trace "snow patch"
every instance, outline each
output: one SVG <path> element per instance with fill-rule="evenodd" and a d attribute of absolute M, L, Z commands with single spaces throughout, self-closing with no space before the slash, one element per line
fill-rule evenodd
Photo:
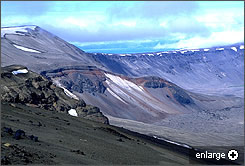
<path fill-rule="evenodd" d="M 17 34 L 22 35 L 24 34 L 18 32 L 22 32 L 26 32 L 24 33 L 29 32 L 26 30 L 30 29 L 35 30 L 36 26 L 24 26 L 20 27 L 9 27 L 1 28 L 1 37 L 4 37 L 5 34 Z"/>
<path fill-rule="evenodd" d="M 224 48 L 216 48 L 216 50 L 224 50 Z"/>
<path fill-rule="evenodd" d="M 201 50 L 189 50 L 193 52 L 199 51 Z"/>
<path fill-rule="evenodd" d="M 147 54 L 150 56 L 154 56 L 154 54 Z"/>
<path fill-rule="evenodd" d="M 55 84 L 64 90 L 64 92 L 67 96 L 76 100 L 79 100 L 79 98 L 71 92 L 64 87 L 62 85 L 58 80 L 52 80 L 54 83 Z"/>
<path fill-rule="evenodd" d="M 244 45 L 242 45 L 241 44 L 240 49 L 244 49 Z"/>
<path fill-rule="evenodd" d="M 204 51 L 209 51 L 209 49 L 204 49 Z"/>
<path fill-rule="evenodd" d="M 37 53 L 42 53 L 38 51 L 33 49 L 28 48 L 21 46 L 13 44 L 13 46 L 17 48 L 18 49 L 22 50 L 23 51 Z"/>
<path fill-rule="evenodd" d="M 64 90 L 65 94 L 71 98 L 78 100 L 79 100 L 78 97 L 65 88 L 63 87 L 61 88 Z"/>
<path fill-rule="evenodd" d="M 223 72 L 221 72 L 221 76 L 222 74 L 225 78 L 226 74 Z"/>
<path fill-rule="evenodd" d="M 231 47 L 231 49 L 237 52 L 237 48 L 235 47 Z"/>
<path fill-rule="evenodd" d="M 134 83 L 129 81 L 125 79 L 123 79 L 118 76 L 113 75 L 106 73 L 105 72 L 105 76 L 108 78 L 117 85 L 121 87 L 130 91 L 132 91 L 132 89 L 133 89 L 140 91 L 144 91 L 140 88 L 139 87 L 139 86 L 135 84 Z"/>
<path fill-rule="evenodd" d="M 26 69 L 20 69 L 18 70 L 12 71 L 12 74 L 16 75 L 19 74 L 24 74 L 28 73 L 28 70 Z"/>
<path fill-rule="evenodd" d="M 184 51 L 179 51 L 183 54 L 188 51 L 186 50 Z"/>
<path fill-rule="evenodd" d="M 188 145 L 180 143 L 179 143 L 165 139 L 157 137 L 158 136 L 153 136 L 154 138 L 162 140 L 167 142 L 173 144 L 184 147 L 190 149 L 192 149 L 192 147 Z"/>
<path fill-rule="evenodd" d="M 73 116 L 78 117 L 77 111 L 75 109 L 71 109 L 68 111 L 69 115 Z"/>

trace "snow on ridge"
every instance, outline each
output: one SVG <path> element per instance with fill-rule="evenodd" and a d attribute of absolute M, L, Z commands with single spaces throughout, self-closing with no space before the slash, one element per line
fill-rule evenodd
<path fill-rule="evenodd" d="M 22 50 L 23 51 L 36 53 L 40 53 L 42 52 L 32 49 L 28 48 L 14 44 L 12 45 L 18 49 Z"/>
<path fill-rule="evenodd" d="M 242 45 L 241 44 L 240 49 L 244 49 L 244 45 Z"/>
<path fill-rule="evenodd" d="M 209 49 L 204 49 L 204 51 L 209 51 Z"/>
<path fill-rule="evenodd" d="M 24 33 L 28 32 L 27 29 L 36 30 L 34 29 L 38 26 L 30 25 L 30 26 L 26 26 L 12 27 L 2 27 L 1 30 L 1 37 L 2 37 L 6 34 L 15 34 L 24 35 L 22 34 L 17 32 L 26 32 Z"/>
<path fill-rule="evenodd" d="M 224 50 L 224 48 L 216 48 L 216 50 Z"/>
<path fill-rule="evenodd" d="M 18 70 L 12 71 L 12 74 L 16 75 L 19 74 L 24 74 L 28 73 L 28 70 L 26 69 L 20 69 Z"/>
<path fill-rule="evenodd" d="M 231 47 L 231 49 L 237 52 L 237 48 L 235 47 Z"/>
<path fill-rule="evenodd" d="M 194 49 L 189 51 L 195 52 L 196 51 L 201 51 L 197 49 Z"/>
<path fill-rule="evenodd" d="M 185 50 L 184 51 L 180 51 L 182 54 L 189 51 Z"/>
<path fill-rule="evenodd" d="M 73 116 L 78 117 L 77 111 L 75 109 L 71 109 L 68 111 L 69 115 Z"/>
<path fill-rule="evenodd" d="M 154 54 L 147 54 L 150 56 L 154 56 Z"/>

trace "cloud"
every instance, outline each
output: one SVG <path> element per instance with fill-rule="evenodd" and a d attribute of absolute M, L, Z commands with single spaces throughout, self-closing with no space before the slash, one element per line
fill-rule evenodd
<path fill-rule="evenodd" d="M 110 25 L 102 23 L 100 24 L 95 24 L 98 26 L 93 30 L 89 30 L 94 27 L 91 27 L 85 28 L 77 26 L 78 27 L 60 27 L 58 30 L 56 26 L 50 25 L 46 25 L 42 28 L 48 29 L 51 32 L 65 39 L 66 40 L 73 42 L 77 41 L 82 42 L 93 42 L 110 41 L 114 41 L 131 40 L 142 39 L 140 40 L 146 39 L 159 38 L 167 35 L 168 32 L 164 30 L 164 29 L 160 27 L 144 26 L 139 26 L 133 27 L 135 26 L 111 25 Z"/>
<path fill-rule="evenodd" d="M 9 2 L 4 1 L 2 2 L 1 3 L 1 15 L 4 16 L 21 16 L 19 15 L 26 16 L 36 16 L 44 14 L 48 11 L 52 9 L 52 3 L 54 3 L 55 2 L 41 1 L 7 1 Z"/>
<path fill-rule="evenodd" d="M 238 5 L 230 9 L 231 2 L 223 8 L 222 3 L 214 2 L 168 1 L 141 1 L 99 2 L 84 2 L 80 1 L 74 2 L 49 1 L 17 2 L 3 1 L 1 6 L 2 10 L 2 18 L 1 20 L 2 26 L 34 24 L 39 26 L 68 41 L 75 42 L 99 42 L 114 41 L 143 40 L 147 39 L 152 40 L 181 40 L 181 42 L 175 44 L 176 47 L 185 47 L 196 46 L 220 43 L 223 41 L 229 41 L 223 36 L 229 36 L 233 39 L 230 41 L 241 40 L 236 36 L 236 32 L 242 34 L 244 26 L 244 6 Z M 160 42 L 155 48 L 167 47 Z M 167 45 L 172 47 L 173 45 Z"/>
<path fill-rule="evenodd" d="M 244 30 L 242 29 L 239 31 L 231 31 L 217 32 L 213 32 L 209 37 L 205 37 L 197 36 L 187 39 L 181 40 L 179 42 L 172 44 L 162 44 L 158 43 L 154 48 L 155 49 L 165 49 L 169 48 L 184 49 L 206 48 L 210 47 L 217 46 L 232 44 L 242 42 L 244 42 Z"/>
<path fill-rule="evenodd" d="M 210 31 L 205 24 L 203 24 L 195 19 L 196 18 L 190 17 L 186 17 L 182 18 L 177 18 L 173 20 L 170 21 L 166 24 L 165 25 L 170 33 L 181 33 L 188 34 L 193 36 L 198 34 L 198 35 L 202 36 L 206 36 L 206 37 L 210 35 Z"/>
<path fill-rule="evenodd" d="M 181 15 L 186 15 L 194 12 L 198 9 L 198 5 L 196 2 L 178 1 L 145 1 L 143 2 L 136 2 L 133 4 L 126 4 L 126 6 L 123 2 L 117 5 L 115 5 L 107 9 L 107 13 L 110 17 L 112 19 L 122 19 L 135 18 L 154 19 L 152 20 L 160 19 L 166 17 L 170 15 L 174 16 Z"/>

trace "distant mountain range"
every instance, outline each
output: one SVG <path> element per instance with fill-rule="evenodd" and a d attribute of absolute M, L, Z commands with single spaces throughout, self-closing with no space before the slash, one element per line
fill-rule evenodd
<path fill-rule="evenodd" d="M 22 27 L 10 27 L 1 29 L 2 67 L 13 65 L 22 65 L 27 67 L 27 69 L 36 72 L 63 89 L 72 96 L 83 100 L 87 103 L 95 106 L 116 125 L 120 125 L 142 133 L 153 134 L 159 137 L 167 137 L 165 133 L 156 131 L 148 132 L 153 126 L 166 127 L 170 130 L 173 129 L 177 131 L 168 137 L 175 140 L 196 145 L 209 145 L 215 143 L 228 143 L 241 144 L 243 137 L 241 132 L 244 121 L 243 117 L 244 103 L 244 43 L 232 45 L 201 49 L 179 50 L 170 51 L 130 54 L 87 53 L 37 26 L 24 26 Z M 220 133 L 220 140 L 207 141 L 210 137 L 209 133 Z M 139 123 L 149 124 L 149 128 L 134 128 Z M 190 138 L 195 133 L 201 134 L 194 138 Z M 235 138 L 230 136 L 235 134 L 239 136 Z M 219 129 L 222 124 L 225 129 Z M 182 131 L 187 134 L 181 135 Z"/>

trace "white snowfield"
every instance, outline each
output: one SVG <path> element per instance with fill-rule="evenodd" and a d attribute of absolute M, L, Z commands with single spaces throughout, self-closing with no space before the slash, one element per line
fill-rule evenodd
<path fill-rule="evenodd" d="M 241 44 L 240 49 L 244 49 L 244 45 L 242 45 Z"/>
<path fill-rule="evenodd" d="M 216 48 L 216 50 L 224 50 L 224 48 Z"/>
<path fill-rule="evenodd" d="M 140 87 L 133 83 L 125 79 L 123 79 L 118 76 L 113 75 L 106 73 L 105 72 L 106 77 L 110 79 L 112 81 L 119 86 L 124 88 L 125 89 L 130 90 L 128 91 L 132 91 L 132 88 L 139 91 L 143 91 Z"/>
<path fill-rule="evenodd" d="M 71 109 L 68 111 L 69 115 L 73 116 L 78 117 L 77 111 L 75 109 Z"/>
<path fill-rule="evenodd" d="M 237 48 L 235 47 L 231 47 L 231 49 L 237 52 Z"/>
<path fill-rule="evenodd" d="M 209 51 L 209 49 L 204 49 L 204 51 Z"/>
<path fill-rule="evenodd" d="M 5 34 L 15 34 L 22 35 L 24 34 L 18 32 L 28 32 L 27 29 L 30 29 L 35 30 L 36 26 L 24 26 L 20 27 L 7 27 L 1 28 L 1 37 L 4 37 Z"/>
<path fill-rule="evenodd" d="M 13 44 L 13 46 L 17 48 L 18 49 L 22 50 L 23 51 L 36 53 L 40 53 L 42 52 L 32 49 L 21 46 Z"/>
<path fill-rule="evenodd" d="M 18 70 L 12 71 L 12 74 L 16 75 L 19 74 L 24 74 L 28 73 L 28 70 L 26 69 L 20 69 Z"/>

